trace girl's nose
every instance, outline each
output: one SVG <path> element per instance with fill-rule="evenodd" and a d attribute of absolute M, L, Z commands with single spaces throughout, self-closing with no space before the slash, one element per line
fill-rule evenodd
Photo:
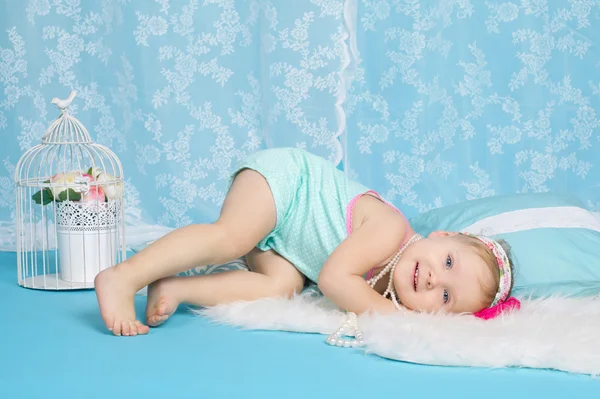
<path fill-rule="evenodd" d="M 428 272 L 427 283 L 427 287 L 430 289 L 434 288 L 437 282 L 436 278 L 433 272 L 431 270 Z"/>

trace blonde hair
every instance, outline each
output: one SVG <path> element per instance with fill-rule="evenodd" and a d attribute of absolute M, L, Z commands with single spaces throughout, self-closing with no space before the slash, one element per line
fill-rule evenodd
<path fill-rule="evenodd" d="M 493 278 L 493 284 L 486 284 L 482 283 L 482 290 L 484 295 L 483 308 L 487 308 L 491 305 L 498 290 L 500 282 L 500 276 L 499 267 L 495 257 L 491 250 L 480 241 L 477 238 L 462 234 L 458 234 L 457 238 L 461 240 L 466 245 L 474 249 L 484 262 L 488 268 Z M 509 258 L 511 265 L 514 265 L 512 261 L 509 244 L 505 240 L 500 239 L 496 240 L 502 247 Z M 511 267 L 511 273 L 513 273 L 513 267 Z M 511 286 L 509 292 L 512 290 L 512 281 Z"/>

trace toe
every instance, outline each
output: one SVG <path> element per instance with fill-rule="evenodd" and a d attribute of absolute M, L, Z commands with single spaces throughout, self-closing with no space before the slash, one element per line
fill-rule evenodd
<path fill-rule="evenodd" d="M 109 331 L 113 331 L 114 322 L 114 318 L 103 318 L 103 320 L 106 326 Z"/>
<path fill-rule="evenodd" d="M 157 309 L 156 314 L 160 316 L 162 316 L 166 314 L 167 310 L 167 305 L 166 301 L 162 301 L 157 305 Z"/>
<path fill-rule="evenodd" d="M 129 321 L 124 320 L 122 323 L 122 335 L 127 336 L 131 335 L 130 334 L 130 326 Z"/>
<path fill-rule="evenodd" d="M 121 329 L 122 323 L 120 320 L 115 320 L 113 324 L 113 327 L 112 331 L 114 335 L 119 336 L 120 336 L 122 332 L 122 327 Z"/>
<path fill-rule="evenodd" d="M 145 325 L 143 325 L 140 321 L 136 321 L 135 323 L 137 328 L 138 334 L 142 334 L 143 335 L 148 334 L 149 330 L 149 327 Z"/>
<path fill-rule="evenodd" d="M 157 316 L 153 315 L 147 318 L 147 324 L 150 326 L 156 326 L 157 322 Z"/>
<path fill-rule="evenodd" d="M 154 327 L 157 327 L 163 323 L 169 317 L 164 315 L 157 315 L 159 314 L 152 316 L 152 324 L 148 323 Z"/>
<path fill-rule="evenodd" d="M 136 336 L 138 334 L 137 327 L 135 321 L 131 321 L 129 322 L 130 334 L 132 336 Z"/>

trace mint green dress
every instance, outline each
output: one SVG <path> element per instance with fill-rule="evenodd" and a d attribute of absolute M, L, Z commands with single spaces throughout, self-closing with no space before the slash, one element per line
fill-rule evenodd
<path fill-rule="evenodd" d="M 235 170 L 232 177 L 243 169 L 248 168 L 256 171 L 265 177 L 273 194 L 277 215 L 276 227 L 256 245 L 262 251 L 273 250 L 289 261 L 312 282 L 317 283 L 321 268 L 330 255 L 348 235 L 351 230 L 351 218 L 352 206 L 357 198 L 370 190 L 366 187 L 349 179 L 330 162 L 323 158 L 298 148 L 275 148 L 256 152 L 247 157 Z"/>

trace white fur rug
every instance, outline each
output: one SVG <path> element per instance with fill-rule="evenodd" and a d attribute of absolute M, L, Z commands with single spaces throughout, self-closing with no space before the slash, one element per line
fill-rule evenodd
<path fill-rule="evenodd" d="M 434 365 L 490 367 L 519 367 L 553 369 L 574 373 L 600 375 L 600 298 L 573 299 L 551 298 L 542 300 L 522 301 L 521 310 L 487 322 L 468 315 L 440 315 L 409 313 L 399 313 L 392 315 L 363 315 L 359 317 L 359 325 L 364 333 L 365 347 L 357 349 L 343 348 L 338 350 L 362 350 L 387 358 L 409 362 Z M 195 314 L 210 318 L 216 322 L 238 326 L 245 329 L 274 330 L 328 334 L 334 332 L 345 319 L 345 315 L 327 300 L 313 295 L 303 294 L 291 299 L 266 299 L 192 310 Z"/>

